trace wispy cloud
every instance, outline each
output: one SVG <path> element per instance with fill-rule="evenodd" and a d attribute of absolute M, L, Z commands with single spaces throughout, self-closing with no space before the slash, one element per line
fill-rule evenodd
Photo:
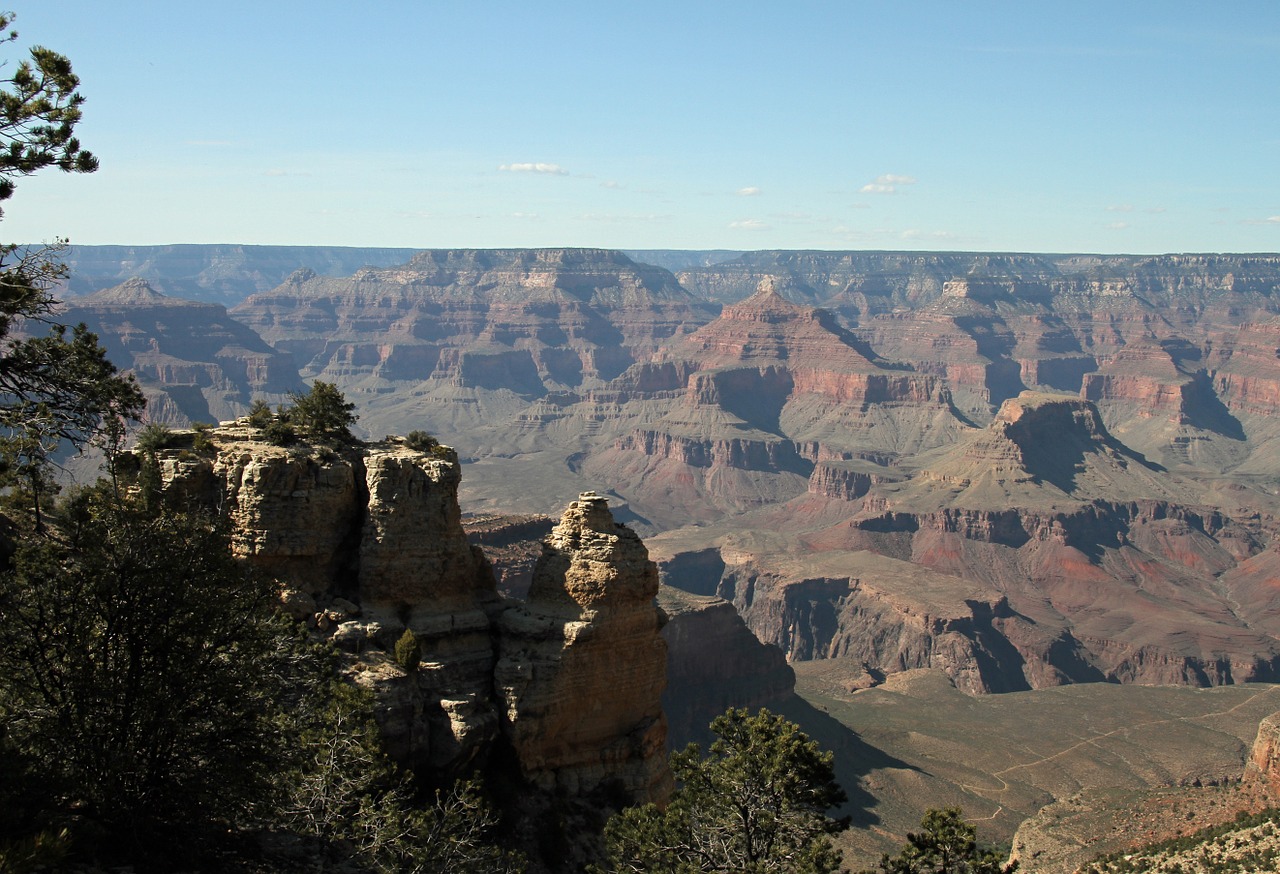
<path fill-rule="evenodd" d="M 524 220 L 535 220 L 539 219 L 539 213 L 514 212 L 509 215 L 513 218 Z"/>
<path fill-rule="evenodd" d="M 1149 207 L 1144 209 L 1143 211 L 1148 214 L 1162 214 L 1168 211 L 1166 208 L 1161 206 L 1157 206 L 1155 207 Z"/>
<path fill-rule="evenodd" d="M 758 219 L 751 218 L 734 221 L 729 223 L 728 227 L 732 229 L 749 230 L 756 231 L 767 230 L 771 227 L 764 222 Z"/>
<path fill-rule="evenodd" d="M 1111 212 L 1115 212 L 1128 213 L 1133 212 L 1134 208 L 1131 204 L 1121 204 L 1117 205 L 1110 205 L 1106 207 L 1106 211 Z"/>
<path fill-rule="evenodd" d="M 1112 222 L 1107 225 L 1108 229 L 1113 230 L 1123 230 L 1129 228 L 1130 224 L 1124 221 L 1115 221 L 1117 222 Z"/>
<path fill-rule="evenodd" d="M 594 223 L 612 223 L 648 222 L 670 220 L 673 216 L 666 214 L 612 214 L 586 213 L 577 216 L 578 220 Z"/>
<path fill-rule="evenodd" d="M 624 189 L 625 185 L 614 180 L 608 180 L 600 183 L 600 186 L 607 189 L 618 190 Z"/>
<path fill-rule="evenodd" d="M 290 177 L 310 177 L 314 174 L 307 172 L 298 172 L 289 170 L 282 168 L 270 168 L 263 173 L 267 176 L 275 178 Z"/>
<path fill-rule="evenodd" d="M 749 186 L 738 189 L 737 194 L 740 196 L 757 196 L 761 194 L 761 188 L 754 186 Z"/>
<path fill-rule="evenodd" d="M 918 180 L 914 177 L 900 174 L 882 174 L 873 181 L 864 185 L 859 189 L 859 193 L 870 194 L 894 194 L 903 186 L 916 184 Z"/>
<path fill-rule="evenodd" d="M 501 164 L 498 169 L 505 172 L 522 173 L 528 173 L 565 176 L 569 175 L 569 171 L 558 164 L 539 162 Z"/>

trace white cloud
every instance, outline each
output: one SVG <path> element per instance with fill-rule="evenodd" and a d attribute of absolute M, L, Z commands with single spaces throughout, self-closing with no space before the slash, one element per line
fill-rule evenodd
<path fill-rule="evenodd" d="M 1109 224 L 1107 227 L 1112 230 L 1121 230 L 1129 228 L 1130 224 L 1124 221 L 1117 221 Z"/>
<path fill-rule="evenodd" d="M 882 174 L 873 181 L 864 185 L 859 189 L 859 193 L 870 194 L 895 194 L 900 186 L 916 184 L 918 180 L 914 177 L 900 174 Z"/>
<path fill-rule="evenodd" d="M 740 188 L 736 193 L 740 196 L 757 196 L 761 194 L 761 188 L 754 186 Z"/>
<path fill-rule="evenodd" d="M 1168 210 L 1164 207 L 1150 207 L 1143 210 L 1148 214 L 1163 214 Z"/>
<path fill-rule="evenodd" d="M 505 172 L 542 174 L 547 175 L 569 175 L 569 171 L 561 166 L 553 163 L 535 162 L 537 163 L 516 163 L 500 165 L 498 169 Z"/>
<path fill-rule="evenodd" d="M 595 223 L 618 223 L 662 221 L 671 219 L 672 215 L 652 214 L 612 214 L 586 213 L 578 216 L 578 220 Z"/>
<path fill-rule="evenodd" d="M 292 177 L 311 177 L 313 174 L 305 172 L 296 172 L 281 168 L 271 168 L 265 171 L 264 175 L 275 178 Z"/>
<path fill-rule="evenodd" d="M 1280 224 L 1280 215 L 1275 216 L 1270 216 L 1265 220 L 1269 223 L 1276 223 Z"/>
<path fill-rule="evenodd" d="M 512 218 L 527 220 L 537 220 L 540 216 L 536 213 L 515 212 L 510 214 Z"/>
<path fill-rule="evenodd" d="M 758 219 L 743 219 L 736 221 L 730 222 L 728 227 L 732 229 L 753 230 L 769 230 L 769 225 Z"/>
<path fill-rule="evenodd" d="M 608 189 L 620 190 L 626 187 L 622 184 L 613 180 L 610 180 L 600 183 L 601 187 Z"/>
<path fill-rule="evenodd" d="M 1129 204 L 1122 204 L 1118 205 L 1110 205 L 1106 207 L 1106 211 L 1128 213 L 1133 211 L 1134 207 Z"/>

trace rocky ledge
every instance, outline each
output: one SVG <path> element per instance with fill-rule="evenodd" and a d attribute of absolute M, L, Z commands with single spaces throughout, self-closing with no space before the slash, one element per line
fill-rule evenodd
<path fill-rule="evenodd" d="M 173 447 L 157 452 L 167 502 L 218 509 L 230 521 L 233 549 L 245 562 L 281 580 L 284 608 L 340 649 L 344 674 L 376 695 L 378 719 L 390 753 L 403 764 L 430 778 L 448 778 L 481 767 L 499 747 L 514 748 L 521 771 L 533 785 L 580 798 L 606 792 L 613 802 L 662 800 L 672 784 L 665 760 L 666 725 L 660 703 L 666 677 L 666 647 L 660 635 L 656 569 L 637 535 L 614 522 L 604 498 L 588 493 L 573 502 L 544 545 L 527 604 L 499 597 L 489 562 L 463 531 L 457 497 L 460 469 L 452 449 L 419 452 L 400 440 L 336 447 L 271 445 L 244 420 L 210 431 L 204 449 L 195 450 L 195 432 L 178 432 Z"/>

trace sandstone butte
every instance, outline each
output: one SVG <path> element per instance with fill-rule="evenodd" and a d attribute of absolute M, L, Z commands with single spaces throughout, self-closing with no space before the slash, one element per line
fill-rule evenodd
<path fill-rule="evenodd" d="M 666 680 L 666 645 L 660 633 L 664 618 L 656 603 L 658 572 L 637 535 L 615 522 L 603 497 L 587 492 L 571 503 L 545 543 L 527 600 L 515 603 L 499 597 L 488 561 L 462 530 L 457 495 L 460 469 L 452 450 L 422 453 L 394 440 L 335 449 L 272 446 L 243 422 L 212 430 L 213 451 L 176 448 L 159 451 L 166 499 L 184 505 L 217 508 L 230 520 L 235 554 L 282 581 L 284 608 L 337 645 L 346 677 L 376 695 L 376 715 L 391 754 L 403 764 L 434 779 L 468 774 L 504 747 L 511 750 L 525 780 L 534 787 L 573 798 L 635 802 L 665 799 L 672 786 L 666 759 L 667 729 L 661 702 Z M 418 666 L 397 664 L 393 646 L 408 628 L 422 647 Z"/>

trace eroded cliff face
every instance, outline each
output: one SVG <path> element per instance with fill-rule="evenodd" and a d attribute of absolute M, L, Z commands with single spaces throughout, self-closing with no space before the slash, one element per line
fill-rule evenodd
<path fill-rule="evenodd" d="M 660 535 L 650 540 L 669 584 L 732 601 L 759 639 L 778 646 L 792 661 L 851 657 L 885 674 L 921 667 L 939 668 L 967 692 L 999 692 L 1089 681 L 1206 686 L 1280 678 L 1274 614 L 1275 524 L 1267 516 L 1200 505 L 1196 485 L 1141 458 L 1110 435 L 1093 404 L 1072 396 L 1027 392 L 1006 401 L 989 426 L 930 458 L 927 468 L 879 476 L 864 459 L 818 464 L 806 495 L 752 516 L 747 531 L 721 526 Z"/>
<path fill-rule="evenodd" d="M 666 728 L 659 701 L 665 681 L 666 654 L 656 605 L 657 573 L 637 535 L 614 523 L 603 498 L 585 495 L 571 506 L 548 540 L 527 605 L 500 598 L 489 563 L 463 530 L 456 496 L 461 472 L 453 450 L 419 453 L 398 440 L 338 448 L 269 445 L 247 424 L 239 423 L 211 432 L 212 450 L 168 449 L 159 453 L 167 500 L 222 510 L 230 521 L 234 551 L 246 562 L 283 581 L 283 607 L 340 649 L 344 674 L 376 695 L 377 715 L 390 755 L 420 773 L 439 778 L 460 775 L 484 763 L 500 743 L 514 748 L 523 773 L 537 786 L 583 797 L 605 789 L 616 799 L 661 800 L 671 787 L 665 755 Z M 416 638 L 421 656 L 416 664 L 396 660 L 395 645 L 408 630 Z"/>
<path fill-rule="evenodd" d="M 285 402 L 288 392 L 304 388 L 291 357 L 269 346 L 255 333 L 229 316 L 224 306 L 179 299 L 162 294 L 144 280 L 136 278 L 70 302 L 62 316 L 68 324 L 83 322 L 95 332 L 113 364 L 134 374 L 147 399 L 149 420 L 184 427 L 196 421 L 217 421 L 245 413 L 252 397 L 271 403 Z"/>
<path fill-rule="evenodd" d="M 505 703 L 504 727 L 527 779 L 543 788 L 583 796 L 601 789 L 620 788 L 631 797 L 648 801 L 666 798 L 672 785 L 665 761 L 666 724 L 661 705 L 667 652 L 661 633 L 661 615 L 654 600 L 658 592 L 658 572 L 637 534 L 615 522 L 603 497 L 585 492 L 568 508 L 545 542 L 526 603 L 509 607 L 498 620 L 499 658 L 493 675 L 498 697 Z"/>
<path fill-rule="evenodd" d="M 1280 798 L 1280 712 L 1266 718 L 1260 723 L 1257 736 L 1251 749 L 1243 776 L 1245 782 L 1257 787 L 1274 799 Z"/>

